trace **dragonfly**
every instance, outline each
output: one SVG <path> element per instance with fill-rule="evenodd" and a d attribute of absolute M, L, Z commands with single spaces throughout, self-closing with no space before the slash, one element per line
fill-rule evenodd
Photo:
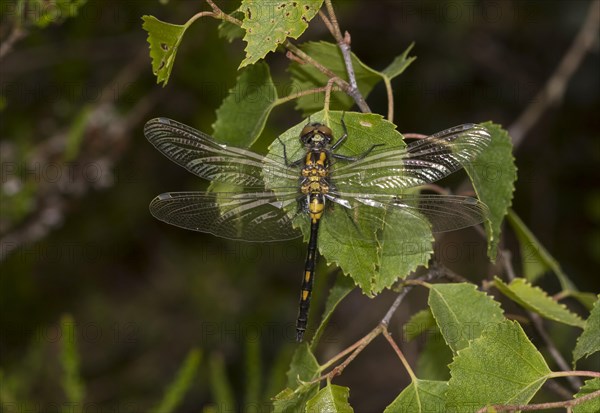
<path fill-rule="evenodd" d="M 478 224 L 488 219 L 489 210 L 483 202 L 468 196 L 427 194 L 411 189 L 430 184 L 451 174 L 476 159 L 492 139 L 486 128 L 476 124 L 463 124 L 414 141 L 407 145 L 401 141 L 396 144 L 376 144 L 353 156 L 337 153 L 349 137 L 343 114 L 340 121 L 344 133 L 336 141 L 331 127 L 319 122 L 307 122 L 299 134 L 302 155 L 297 159 L 289 159 L 285 144 L 280 140 L 282 156 L 270 154 L 265 156 L 249 150 L 220 143 L 211 136 L 179 122 L 165 118 L 151 119 L 144 127 L 145 137 L 166 157 L 199 177 L 213 182 L 234 185 L 236 190 L 208 192 L 170 192 L 161 194 L 152 200 L 149 207 L 152 215 L 159 220 L 185 229 L 202 232 L 229 239 L 256 242 L 283 241 L 297 238 L 303 235 L 298 220 L 309 223 L 307 255 L 302 277 L 298 316 L 296 322 L 296 341 L 301 342 L 307 327 L 308 315 L 318 253 L 317 246 L 320 222 L 328 219 L 331 210 L 342 210 L 347 218 L 350 236 L 357 240 L 340 240 L 341 245 L 347 242 L 357 245 L 359 241 L 372 246 L 377 242 L 373 231 L 365 230 L 365 222 L 372 224 L 369 228 L 381 228 L 392 225 L 402 225 L 402 219 L 385 221 L 392 211 L 426 222 L 433 232 L 450 231 Z"/>

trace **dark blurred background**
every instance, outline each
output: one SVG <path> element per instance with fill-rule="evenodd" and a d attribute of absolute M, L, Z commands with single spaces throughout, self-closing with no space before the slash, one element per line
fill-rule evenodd
<path fill-rule="evenodd" d="M 56 18 L 45 28 L 30 26 L 0 61 L 0 144 L 2 165 L 0 325 L 3 403 L 25 400 L 43 407 L 63 401 L 60 377 L 58 321 L 67 312 L 75 319 L 86 400 L 103 407 L 130 406 L 141 412 L 156 404 L 190 349 L 200 347 L 204 354 L 198 378 L 178 411 L 195 412 L 215 399 L 210 360 L 222 361 L 236 398 L 245 392 L 247 340 L 259 343 L 264 393 L 283 390 L 285 370 L 292 354 L 297 298 L 305 247 L 299 242 L 265 245 L 241 243 L 181 230 L 154 220 L 148 212 L 148 203 L 158 192 L 203 189 L 207 184 L 164 158 L 143 138 L 143 122 L 157 116 L 170 117 L 210 133 L 216 110 L 235 82 L 236 69 L 243 57 L 244 42 L 228 43 L 217 36 L 218 21 L 207 18 L 192 24 L 181 44 L 169 83 L 163 90 L 153 78 L 141 16 L 149 14 L 168 22 L 181 24 L 207 5 L 197 1 L 104 1 L 88 1 L 74 18 Z M 396 102 L 395 121 L 401 132 L 432 133 L 460 123 L 491 120 L 509 128 L 545 85 L 584 22 L 591 2 L 582 0 L 432 1 L 334 1 L 342 30 L 351 31 L 353 51 L 369 66 L 381 70 L 413 41 L 417 60 L 393 83 Z M 582 291 L 600 292 L 600 221 L 599 58 L 597 41 L 570 81 L 562 99 L 529 130 L 514 153 L 519 170 L 513 208 Z M 407 383 L 408 377 L 384 340 L 374 342 L 336 382 L 351 387 L 351 402 L 358 411 L 381 411 Z M 387 291 L 372 301 L 355 290 L 337 311 L 318 356 L 322 362 L 366 333 L 380 320 L 395 296 Z M 474 230 L 463 230 L 436 249 L 454 269 L 474 280 L 484 277 L 485 245 Z M 290 103 L 275 110 L 256 149 L 261 150 L 280 133 L 302 120 Z M 312 320 L 317 321 L 334 274 L 321 262 Z M 403 306 L 391 328 L 399 337 L 401 322 L 424 305 L 425 294 L 416 292 Z M 271 53 L 267 58 L 275 83 L 282 88 L 288 83 L 285 55 Z M 4 45 L 11 34 L 15 2 L 3 1 L 1 36 Z M 446 242 L 477 246 L 477 266 L 467 254 L 444 256 Z M 333 40 L 317 17 L 301 40 Z M 373 111 L 384 114 L 388 108 L 382 83 L 368 98 Z M 552 275 L 547 275 L 541 282 L 552 293 L 560 288 Z M 406 353 L 414 363 L 419 343 L 403 343 Z M 509 229 L 504 245 L 518 256 L 518 247 Z M 217 1 L 224 11 L 234 11 L 237 3 Z M 570 349 L 578 332 L 569 328 L 566 340 Z M 448 184 L 461 182 L 463 174 Z"/>

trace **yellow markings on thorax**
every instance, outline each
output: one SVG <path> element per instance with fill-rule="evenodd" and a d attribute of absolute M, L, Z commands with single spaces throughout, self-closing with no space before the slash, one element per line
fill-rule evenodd
<path fill-rule="evenodd" d="M 309 291 L 307 290 L 302 290 L 302 301 L 306 301 L 308 299 Z"/>

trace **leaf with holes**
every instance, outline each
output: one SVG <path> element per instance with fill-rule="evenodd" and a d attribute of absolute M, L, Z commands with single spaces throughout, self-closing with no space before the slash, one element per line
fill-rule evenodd
<path fill-rule="evenodd" d="M 163 87 L 167 84 L 173 67 L 177 51 L 184 34 L 193 21 L 191 20 L 183 25 L 177 25 L 168 23 L 161 21 L 150 15 L 146 15 L 141 18 L 144 22 L 142 26 L 148 33 L 147 39 L 150 49 L 150 56 L 152 60 L 152 67 L 154 75 L 157 77 L 157 84 L 163 82 Z"/>
<path fill-rule="evenodd" d="M 297 39 L 306 29 L 310 20 L 316 15 L 320 8 L 323 0 L 268 1 L 270 2 L 255 0 L 243 0 L 239 9 L 244 13 L 242 27 L 245 31 L 244 40 L 247 44 L 245 49 L 247 57 L 240 63 L 240 68 L 252 64 L 265 57 L 269 52 L 273 51 L 288 38 Z"/>

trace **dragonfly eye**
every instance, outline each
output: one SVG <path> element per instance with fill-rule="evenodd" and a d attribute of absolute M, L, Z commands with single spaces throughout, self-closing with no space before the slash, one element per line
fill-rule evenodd
<path fill-rule="evenodd" d="M 320 125 L 317 129 L 320 133 L 330 138 L 331 138 L 333 134 L 332 130 L 328 127 L 324 125 Z"/>
<path fill-rule="evenodd" d="M 316 129 L 314 125 L 310 124 L 303 128 L 300 134 L 301 139 L 304 140 L 306 139 L 307 135 L 312 134 L 312 132 Z"/>

